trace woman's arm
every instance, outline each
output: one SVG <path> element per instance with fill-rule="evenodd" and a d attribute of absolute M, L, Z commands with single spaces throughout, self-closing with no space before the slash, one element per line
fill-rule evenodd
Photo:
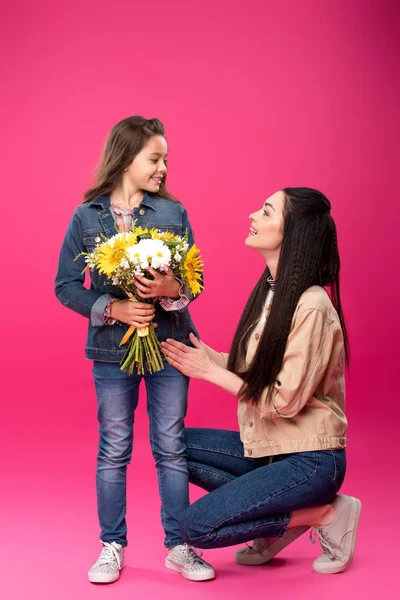
<path fill-rule="evenodd" d="M 296 317 L 294 326 L 289 336 L 280 371 L 273 385 L 274 391 L 271 399 L 267 399 L 270 386 L 267 386 L 264 390 L 259 403 L 261 417 L 266 419 L 283 418 L 293 418 L 301 411 L 313 395 L 325 374 L 332 356 L 334 337 L 332 327 L 326 316 L 320 309 L 310 308 L 305 310 Z M 342 356 L 342 347 L 339 343 L 337 350 L 339 363 Z M 340 329 L 336 329 L 336 335 L 342 335 Z"/>
<path fill-rule="evenodd" d="M 207 346 L 199 340 L 191 333 L 189 337 L 194 347 L 194 349 L 173 339 L 169 339 L 161 343 L 162 347 L 172 366 L 176 368 L 186 375 L 196 378 L 206 380 L 214 384 L 235 395 L 238 394 L 243 382 L 238 376 L 228 371 L 224 365 L 224 358 L 223 353 L 219 353 Z"/>
<path fill-rule="evenodd" d="M 273 392 L 272 399 L 267 399 L 271 386 L 266 386 L 259 401 L 260 414 L 262 418 L 292 418 L 301 411 L 314 393 L 325 373 L 331 358 L 334 337 L 331 328 L 324 313 L 317 309 L 307 309 L 297 317 L 293 329 L 289 335 L 281 369 L 273 386 Z M 242 379 L 219 365 L 208 355 L 204 344 L 191 334 L 191 341 L 195 347 L 190 348 L 174 340 L 168 339 L 162 346 L 172 365 L 188 376 L 206 380 L 237 396 L 243 384 Z"/>
<path fill-rule="evenodd" d="M 227 366 L 229 355 L 228 353 L 220 352 L 217 351 L 213 349 L 207 345 L 203 342 L 202 341 L 203 346 L 212 362 L 213 362 L 217 365 L 225 369 L 227 368 Z"/>

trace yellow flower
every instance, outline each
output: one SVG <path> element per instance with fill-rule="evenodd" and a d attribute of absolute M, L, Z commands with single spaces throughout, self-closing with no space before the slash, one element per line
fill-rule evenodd
<path fill-rule="evenodd" d="M 137 237 L 149 233 L 149 229 L 147 228 L 143 228 L 140 226 L 133 228 L 132 233 L 133 234 Z"/>
<path fill-rule="evenodd" d="M 172 233 L 167 231 L 160 234 L 160 239 L 163 241 L 170 241 L 174 240 L 177 236 L 176 236 Z"/>
<path fill-rule="evenodd" d="M 203 262 L 201 259 L 198 248 L 194 244 L 188 252 L 184 260 L 183 265 L 183 271 L 185 276 L 185 280 L 189 287 L 193 295 L 197 295 L 201 290 L 204 286 L 200 283 L 203 270 Z"/>
<path fill-rule="evenodd" d="M 152 228 L 149 232 L 153 240 L 154 239 L 161 239 L 160 236 L 158 229 Z"/>
<path fill-rule="evenodd" d="M 125 234 L 123 235 L 126 236 L 126 247 L 132 246 L 136 244 L 137 242 L 137 236 L 132 232 L 123 233 Z"/>
<path fill-rule="evenodd" d="M 136 238 L 131 234 L 123 233 L 117 235 L 100 245 L 97 251 L 96 264 L 99 270 L 99 272 L 104 274 L 109 278 L 117 266 L 118 267 L 121 261 L 125 256 L 126 248 L 135 244 Z"/>

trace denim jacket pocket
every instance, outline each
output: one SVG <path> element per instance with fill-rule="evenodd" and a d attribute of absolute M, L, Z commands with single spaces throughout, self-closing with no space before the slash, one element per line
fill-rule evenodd
<path fill-rule="evenodd" d="M 172 338 L 178 341 L 187 342 L 189 338 L 189 316 L 188 311 L 178 312 L 170 312 L 171 318 L 172 334 Z"/>
<path fill-rule="evenodd" d="M 101 236 L 101 232 L 94 230 L 91 230 L 83 232 L 82 237 L 86 250 L 89 253 L 93 252 L 95 248 L 103 239 Z M 104 288 L 104 282 L 100 283 L 101 277 L 97 270 L 89 271 L 92 285 L 93 286 L 100 291 L 104 293 L 108 293 L 108 290 L 98 288 Z"/>
<path fill-rule="evenodd" d="M 95 230 L 87 230 L 82 233 L 83 242 L 88 252 L 92 252 L 97 245 L 103 241 L 102 236 L 103 232 Z"/>

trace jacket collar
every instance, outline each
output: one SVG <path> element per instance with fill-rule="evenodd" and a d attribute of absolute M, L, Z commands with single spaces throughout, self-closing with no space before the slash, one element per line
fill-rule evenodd
<path fill-rule="evenodd" d="M 154 210 L 156 210 L 157 201 L 159 197 L 153 196 L 146 192 L 144 192 L 144 196 L 141 204 Z M 95 205 L 100 206 L 104 209 L 110 209 L 110 195 L 108 194 L 104 195 L 98 197 L 91 202 L 90 205 Z"/>

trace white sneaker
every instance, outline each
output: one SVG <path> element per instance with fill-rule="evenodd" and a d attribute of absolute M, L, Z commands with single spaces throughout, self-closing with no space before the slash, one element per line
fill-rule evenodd
<path fill-rule="evenodd" d="M 186 544 L 182 544 L 169 549 L 165 564 L 166 568 L 176 571 L 181 573 L 184 578 L 193 581 L 203 581 L 213 579 L 215 578 L 215 572 L 212 566 L 203 560 L 193 547 Z"/>
<path fill-rule="evenodd" d="M 250 566 L 262 565 L 268 562 L 280 552 L 284 548 L 304 533 L 311 527 L 307 526 L 299 526 L 297 527 L 289 528 L 282 538 L 263 538 L 255 539 L 252 546 L 248 545 L 239 549 L 235 552 L 235 560 L 236 564 Z"/>
<path fill-rule="evenodd" d="M 115 542 L 110 543 L 102 542 L 103 548 L 97 561 L 92 567 L 88 573 L 89 581 L 93 583 L 111 583 L 116 581 L 119 579 L 120 573 L 124 565 L 124 547 Z"/>
<path fill-rule="evenodd" d="M 317 536 L 324 553 L 314 561 L 313 566 L 314 571 L 321 574 L 334 574 L 344 571 L 350 564 L 354 556 L 357 530 L 359 522 L 361 510 L 361 502 L 357 499 L 353 497 L 342 495 L 338 495 L 333 504 L 337 511 L 337 517 L 335 521 L 328 526 L 315 528 L 311 533 L 311 541 L 314 543 Z"/>

